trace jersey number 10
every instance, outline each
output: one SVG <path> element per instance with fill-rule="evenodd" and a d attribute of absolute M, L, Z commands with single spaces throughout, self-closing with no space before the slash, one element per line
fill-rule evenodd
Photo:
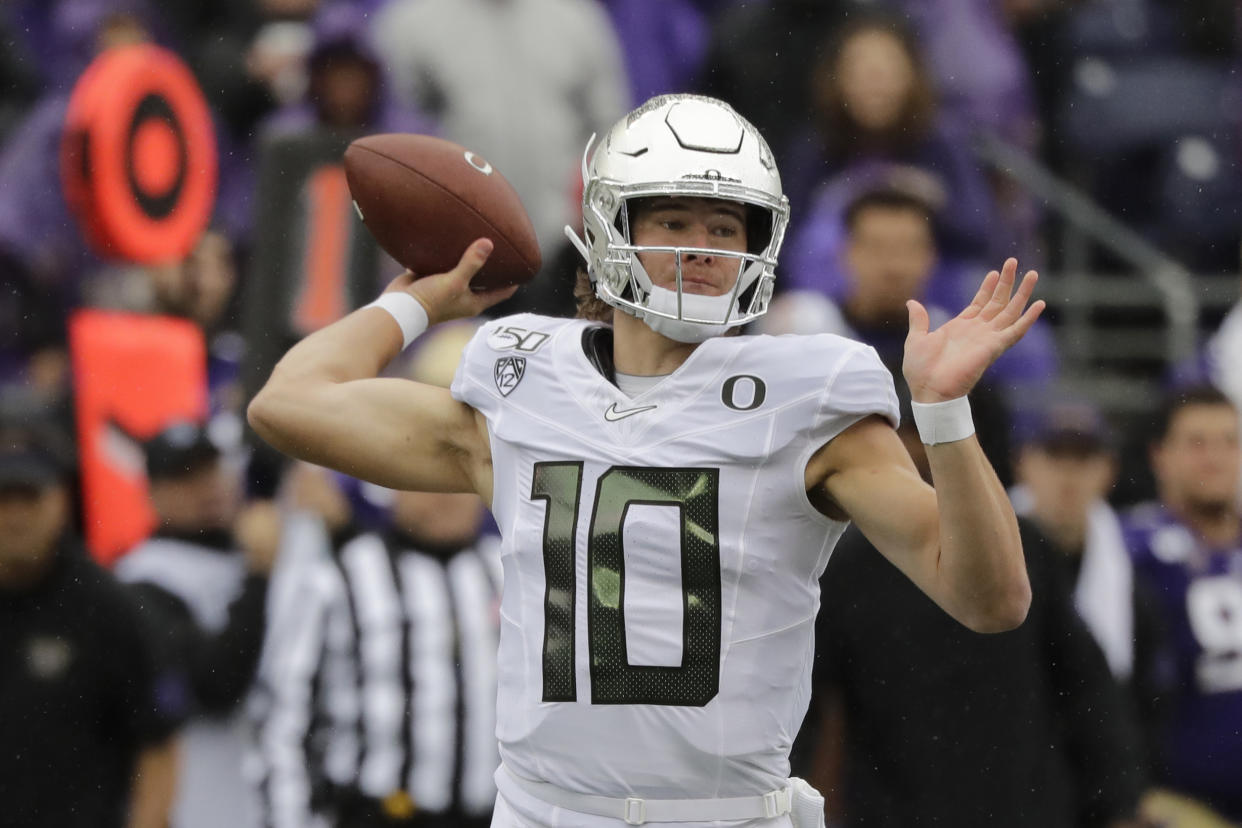
<path fill-rule="evenodd" d="M 718 693 L 720 648 L 721 588 L 718 530 L 718 469 L 613 466 L 599 477 L 590 511 L 587 555 L 588 645 L 592 704 L 648 704 L 703 707 Z M 628 660 L 625 627 L 625 574 L 623 526 L 631 505 L 675 506 L 680 512 L 680 538 L 669 538 L 670 565 L 679 565 L 682 585 L 683 631 L 682 663 L 678 666 L 631 665 Z M 546 582 L 543 651 L 543 702 L 577 701 L 575 654 L 576 538 L 582 491 L 583 464 L 579 462 L 535 463 L 531 499 L 547 501 L 543 532 L 543 557 Z"/>

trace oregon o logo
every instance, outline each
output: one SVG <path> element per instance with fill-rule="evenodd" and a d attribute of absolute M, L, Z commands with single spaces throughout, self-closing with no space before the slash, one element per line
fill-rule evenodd
<path fill-rule="evenodd" d="M 751 375 L 738 375 L 729 378 L 723 385 L 721 397 L 724 404 L 731 409 L 739 411 L 749 411 L 754 410 L 761 406 L 766 398 L 766 385 L 759 377 Z"/>
<path fill-rule="evenodd" d="M 472 151 L 465 151 L 464 157 L 468 164 L 480 172 L 486 175 L 491 175 L 493 171 L 492 165 L 484 159 L 477 157 Z"/>

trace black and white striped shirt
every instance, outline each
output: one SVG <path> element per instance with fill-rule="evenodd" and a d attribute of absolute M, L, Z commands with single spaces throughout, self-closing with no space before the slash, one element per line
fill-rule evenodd
<path fill-rule="evenodd" d="M 298 579 L 272 623 L 261 678 L 265 698 L 258 703 L 258 755 L 267 823 L 274 828 L 303 828 L 317 823 L 312 813 L 312 794 L 325 787 L 379 800 L 404 790 L 421 812 L 487 815 L 496 799 L 492 776 L 499 762 L 495 736 L 496 655 L 499 619 L 499 542 L 490 538 L 447 556 L 433 556 L 371 533 L 355 536 L 333 554 L 307 561 L 285 577 Z"/>

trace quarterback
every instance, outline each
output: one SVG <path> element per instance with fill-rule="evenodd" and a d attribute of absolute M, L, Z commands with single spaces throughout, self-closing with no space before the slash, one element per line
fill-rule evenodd
<path fill-rule="evenodd" d="M 398 278 L 378 300 L 293 346 L 249 407 L 250 422 L 264 439 L 291 455 L 397 489 L 476 492 L 489 502 L 501 531 L 504 574 L 499 661 L 497 826 L 808 825 L 798 812 L 800 782 L 789 780 L 788 751 L 807 708 L 819 577 L 847 521 L 853 520 L 880 551 L 953 617 L 976 631 L 1002 631 L 1022 623 L 1031 598 L 1016 521 L 1004 491 L 976 442 L 964 397 L 991 362 L 1023 336 L 1044 305 L 1030 300 L 1037 276 L 1029 272 L 1017 285 L 1015 260 L 987 275 L 970 306 L 934 332 L 921 305 L 912 301 L 904 367 L 935 483 L 923 484 L 894 430 L 897 408 L 891 377 L 870 348 L 838 336 L 730 336 L 766 311 L 789 212 L 775 164 L 763 137 L 728 105 L 714 99 L 677 94 L 653 99 L 623 118 L 584 159 L 583 235 L 571 234 L 606 322 L 522 315 L 491 321 L 467 345 L 450 391 L 377 375 L 428 324 L 479 313 L 514 290 L 473 293 L 468 282 L 492 251 L 489 239 L 477 240 L 448 274 Z"/>

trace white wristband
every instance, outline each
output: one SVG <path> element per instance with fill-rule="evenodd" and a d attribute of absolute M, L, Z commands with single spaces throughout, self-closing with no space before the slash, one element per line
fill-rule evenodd
<path fill-rule="evenodd" d="M 929 445 L 959 441 L 972 435 L 975 431 L 968 398 L 964 396 L 942 402 L 926 404 L 912 401 L 913 417 L 922 442 Z"/>
<path fill-rule="evenodd" d="M 419 300 L 405 292 L 389 292 L 383 294 L 377 299 L 363 307 L 376 307 L 384 310 L 399 324 L 403 337 L 403 349 L 409 346 L 413 340 L 429 328 L 429 319 L 425 308 Z"/>

